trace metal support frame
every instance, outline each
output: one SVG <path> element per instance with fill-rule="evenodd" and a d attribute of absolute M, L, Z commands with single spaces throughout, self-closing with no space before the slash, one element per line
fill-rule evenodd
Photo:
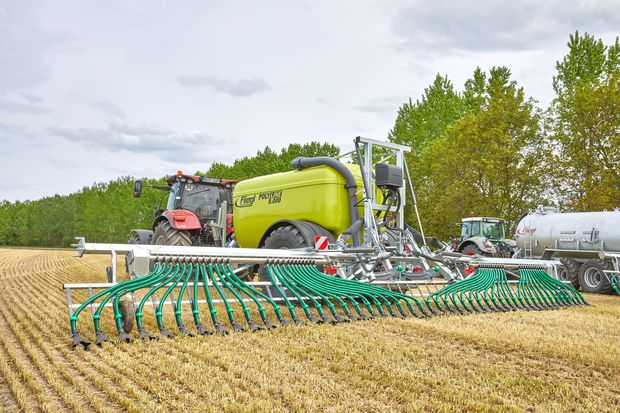
<path fill-rule="evenodd" d="M 385 210 L 384 206 L 379 204 L 376 199 L 376 186 L 373 165 L 373 160 L 374 146 L 392 151 L 395 161 L 395 165 L 405 171 L 405 160 L 404 156 L 405 152 L 410 152 L 410 148 L 406 146 L 387 142 L 383 142 L 358 136 L 355 140 L 356 149 L 358 153 L 358 158 L 363 157 L 360 167 L 363 178 L 365 188 L 364 201 L 364 244 L 367 246 L 379 247 L 379 240 L 375 239 L 378 235 L 378 231 L 374 214 L 376 210 Z M 401 207 L 398 213 L 397 220 L 397 226 L 400 230 L 404 229 L 404 210 L 406 193 L 405 178 L 403 174 L 403 180 L 402 184 L 398 190 L 401 200 Z M 399 243 L 397 252 L 402 253 L 403 245 Z"/>

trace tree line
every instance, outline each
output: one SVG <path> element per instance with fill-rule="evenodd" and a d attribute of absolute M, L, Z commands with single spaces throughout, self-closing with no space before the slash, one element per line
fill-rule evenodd
<path fill-rule="evenodd" d="M 389 140 L 409 146 L 412 150 L 407 159 L 426 233 L 445 238 L 451 235 L 445 225 L 472 214 L 505 218 L 509 225 L 509 236 L 521 215 L 540 204 L 555 205 L 565 210 L 581 211 L 620 208 L 620 45 L 617 38 L 610 46 L 590 35 L 576 33 L 570 36 L 567 55 L 556 63 L 556 73 L 553 79 L 554 100 L 544 109 L 519 86 L 508 67 L 494 67 L 487 71 L 477 68 L 461 90 L 457 90 L 447 76 L 438 75 L 415 102 L 411 99 L 399 108 L 395 123 L 388 136 Z M 34 201 L 0 203 L 0 245 L 69 246 L 77 234 L 95 242 L 124 242 L 133 228 L 149 228 L 164 193 L 147 189 L 148 185 L 163 185 L 164 179 L 146 179 L 142 198 L 132 199 L 133 177 L 124 177 L 105 183 L 98 183 L 66 196 L 57 195 Z M 204 173 L 211 177 L 241 179 L 290 170 L 290 161 L 297 156 L 338 156 L 339 147 L 328 143 L 312 142 L 304 145 L 292 144 L 278 152 L 268 147 L 254 155 L 238 159 L 229 165 L 216 162 Z M 413 225 L 416 221 L 412 210 L 406 210 L 407 221 Z"/>

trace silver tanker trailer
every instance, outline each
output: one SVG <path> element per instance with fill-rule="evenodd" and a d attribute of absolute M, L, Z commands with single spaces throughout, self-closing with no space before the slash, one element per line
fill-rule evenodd
<path fill-rule="evenodd" d="M 613 292 L 610 280 L 611 273 L 620 271 L 620 210 L 596 212 L 561 213 L 557 208 L 540 206 L 535 210 L 529 213 L 521 219 L 517 227 L 515 237 L 520 256 L 524 258 L 559 259 L 563 265 L 560 277 L 570 281 L 575 288 L 581 287 L 587 293 L 609 293 Z"/>

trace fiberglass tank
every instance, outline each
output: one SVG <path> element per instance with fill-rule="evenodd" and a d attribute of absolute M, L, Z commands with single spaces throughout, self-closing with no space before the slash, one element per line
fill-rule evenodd
<path fill-rule="evenodd" d="M 233 194 L 233 222 L 236 240 L 241 247 L 255 248 L 259 246 L 260 240 L 272 224 L 282 219 L 306 221 L 317 224 L 328 230 L 337 237 L 350 226 L 349 202 L 345 178 L 336 170 L 327 166 L 318 166 L 305 169 L 273 174 L 244 180 L 236 184 Z M 361 199 L 362 183 L 360 171 L 358 165 L 344 165 L 353 175 L 358 185 L 358 199 Z M 363 217 L 363 208 L 359 207 L 359 214 Z"/>
<path fill-rule="evenodd" d="M 613 252 L 620 252 L 620 210 L 595 212 L 560 213 L 557 208 L 547 207 L 540 207 L 522 218 L 517 227 L 515 237 L 518 248 L 529 253 L 531 245 L 531 256 L 535 258 L 542 257 L 545 249 L 602 251 Z"/>

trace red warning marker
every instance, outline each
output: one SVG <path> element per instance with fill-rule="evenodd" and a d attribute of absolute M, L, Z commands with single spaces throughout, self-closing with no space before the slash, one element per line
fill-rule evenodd
<path fill-rule="evenodd" d="M 315 239 L 315 249 L 319 251 L 324 250 L 326 250 L 329 244 L 329 242 L 327 236 L 315 236 L 314 241 Z"/>

